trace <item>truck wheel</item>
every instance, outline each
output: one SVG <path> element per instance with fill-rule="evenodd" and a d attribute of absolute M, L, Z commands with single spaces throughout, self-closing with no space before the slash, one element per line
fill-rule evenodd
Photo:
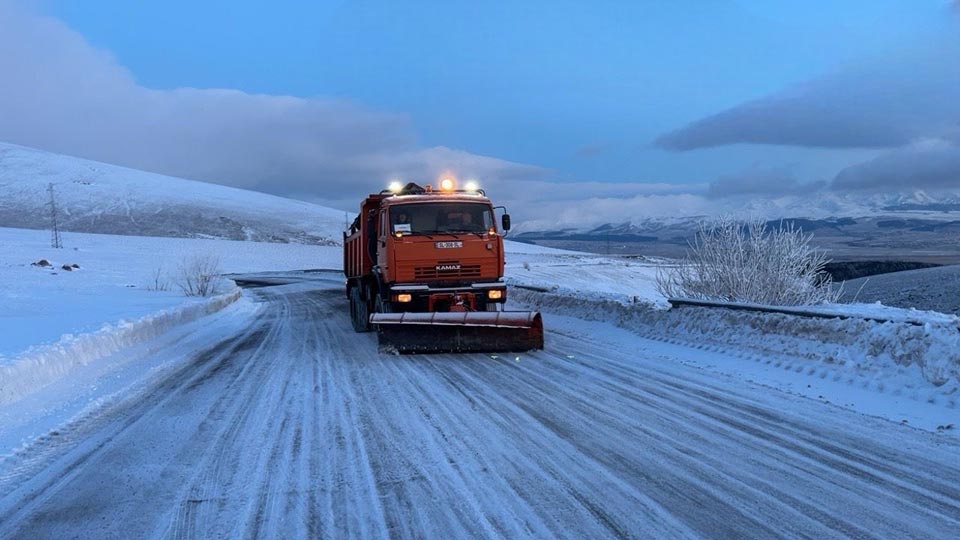
<path fill-rule="evenodd" d="M 351 321 L 356 332 L 368 332 L 372 329 L 369 320 L 369 310 L 366 302 L 360 297 L 360 291 L 358 287 L 351 288 L 350 300 L 351 308 Z"/>

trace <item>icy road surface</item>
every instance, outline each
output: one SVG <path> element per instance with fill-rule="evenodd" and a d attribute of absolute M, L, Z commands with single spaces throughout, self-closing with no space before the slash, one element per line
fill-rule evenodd
<path fill-rule="evenodd" d="M 265 306 L 257 320 L 236 336 L 197 352 L 191 363 L 95 417 L 53 435 L 0 470 L 0 538 L 431 538 L 440 539 L 561 538 L 955 538 L 960 526 L 960 452 L 955 441 L 702 371 L 650 352 L 639 337 L 631 348 L 579 332 L 571 322 L 548 326 L 547 350 L 536 354 L 399 356 L 378 354 L 375 335 L 352 333 L 339 280 L 249 289 Z"/>

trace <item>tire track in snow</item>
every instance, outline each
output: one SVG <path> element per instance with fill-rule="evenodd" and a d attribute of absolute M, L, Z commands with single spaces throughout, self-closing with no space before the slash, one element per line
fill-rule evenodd
<path fill-rule="evenodd" d="M 48 441 L 31 449 L 26 461 L 10 473 L 5 475 L 1 491 L 8 494 L 0 503 L 0 537 L 4 537 L 5 525 L 11 522 L 17 514 L 24 515 L 36 510 L 51 494 L 78 475 L 94 455 L 139 420 L 144 410 L 168 399 L 171 391 L 179 385 L 189 384 L 208 370 L 213 369 L 252 337 L 249 331 L 237 337 L 224 341 L 213 348 L 200 352 L 194 361 L 173 371 L 166 379 L 159 381 L 156 385 L 110 405 L 98 415 L 84 417 L 68 426 L 62 438 Z M 50 469 L 45 475 L 42 467 L 46 465 Z"/>
<path fill-rule="evenodd" d="M 941 475 L 936 463 L 927 460 L 922 456 L 914 456 L 908 461 L 893 447 L 875 446 L 872 455 L 853 453 L 851 449 L 870 445 L 872 441 L 870 436 L 857 435 L 856 440 L 844 447 L 837 445 L 833 440 L 851 437 L 850 428 L 856 428 L 855 423 L 843 431 L 835 430 L 827 436 L 818 434 L 810 421 L 799 430 L 796 425 L 798 418 L 790 419 L 743 397 L 712 384 L 701 384 L 691 380 L 685 380 L 681 383 L 668 373 L 644 366 L 632 369 L 622 366 L 624 374 L 618 377 L 623 389 L 629 389 L 631 382 L 638 379 L 655 381 L 659 387 L 669 387 L 674 391 L 694 399 L 703 406 L 729 412 L 728 418 L 746 417 L 755 423 L 777 431 L 790 439 L 799 439 L 818 451 L 826 452 L 836 459 L 847 462 L 856 470 L 864 474 L 871 474 L 870 470 L 883 473 L 882 479 L 895 482 L 901 481 L 897 470 L 890 468 L 889 463 L 896 462 L 901 467 L 911 467 L 915 473 L 925 472 L 924 478 L 927 489 L 953 501 L 953 511 L 957 511 L 956 501 L 960 500 L 960 488 L 954 483 L 941 481 Z M 596 354 L 589 349 L 579 349 L 583 355 Z M 905 489 L 911 489 L 905 483 Z"/>
<path fill-rule="evenodd" d="M 863 485 L 886 495 L 886 503 L 896 502 L 896 498 L 891 499 L 889 491 L 898 491 L 905 478 L 912 478 L 904 471 L 910 471 L 915 463 L 922 464 L 919 472 L 923 471 L 922 465 L 926 460 L 921 456 L 910 456 L 909 461 L 904 460 L 901 469 L 886 467 L 886 459 L 862 459 L 862 455 L 852 450 L 865 445 L 875 449 L 879 455 L 892 456 L 897 446 L 871 444 L 869 437 L 852 438 L 839 430 L 833 429 L 830 436 L 837 440 L 851 439 L 842 451 L 842 459 L 861 459 L 867 467 L 852 467 L 831 455 L 838 452 L 839 445 L 816 435 L 818 422 L 803 422 L 796 427 L 796 419 L 787 420 L 776 416 L 776 409 L 768 409 L 760 414 L 755 406 L 752 413 L 743 414 L 745 410 L 750 410 L 749 406 L 725 406 L 724 402 L 732 398 L 734 403 L 744 400 L 725 390 L 711 394 L 702 391 L 688 392 L 686 388 L 697 384 L 661 376 L 656 385 L 642 389 L 647 394 L 660 394 L 662 398 L 660 406 L 669 406 L 672 401 L 682 405 L 670 413 L 680 416 L 686 415 L 694 406 L 675 395 L 664 394 L 662 388 L 672 386 L 686 396 L 692 396 L 707 404 L 710 408 L 695 409 L 705 414 L 704 418 L 718 418 L 722 425 L 738 430 L 742 433 L 750 433 L 759 441 L 765 441 L 772 438 L 771 433 L 750 424 L 739 422 L 737 418 L 755 414 L 754 422 L 764 427 L 786 433 L 787 437 L 777 438 L 777 444 L 755 449 L 755 455 L 768 454 L 781 448 L 801 448 L 796 454 L 810 457 L 805 464 L 824 468 L 823 481 L 835 482 L 838 488 L 851 489 L 840 482 L 860 481 L 862 476 L 870 479 Z M 923 482 L 916 482 L 902 492 L 911 499 L 926 496 L 926 491 L 945 493 L 949 503 L 940 507 L 942 515 L 949 516 L 954 523 L 957 518 L 957 505 L 956 474 L 948 475 L 942 482 L 934 478 L 952 470 L 941 461 L 934 474 L 929 475 Z M 919 515 L 926 511 L 926 505 L 942 505 L 941 501 L 927 498 L 915 504 L 913 510 Z M 577 348 L 579 341 L 571 341 L 565 345 L 577 350 L 580 355 L 596 354 L 596 349 Z M 636 374 L 628 380 L 636 382 L 650 379 L 649 374 Z M 801 447 L 790 446 L 793 438 L 812 443 Z M 838 469 L 850 472 L 848 476 L 837 480 L 833 479 Z M 716 410 L 730 410 L 729 416 L 716 416 Z M 849 427 L 856 427 L 857 415 L 841 413 L 855 421 Z M 881 521 L 892 521 L 881 511 L 876 512 Z M 878 467 L 885 476 L 874 476 L 876 470 L 869 467 Z M 900 431 L 910 434 L 914 431 L 897 426 Z M 887 481 L 893 483 L 880 487 L 875 485 Z M 824 425 L 837 424 L 835 418 Z M 704 395 L 713 396 L 708 400 L 703 399 Z M 890 427 L 889 423 L 881 422 L 885 427 Z M 806 400 L 796 399 L 801 402 L 810 403 Z M 879 508 L 889 510 L 881 504 Z"/>
<path fill-rule="evenodd" d="M 645 388 L 641 388 L 639 392 L 633 393 L 634 401 L 640 400 L 642 395 L 659 394 L 662 398 L 654 405 L 658 408 L 662 408 L 665 411 L 669 411 L 671 417 L 683 419 L 685 424 L 696 426 L 704 420 L 698 420 L 697 417 L 690 415 L 690 411 L 691 405 L 675 395 L 671 396 L 663 394 L 658 382 L 656 386 L 652 386 Z M 676 445 L 683 448 L 682 440 L 697 437 L 697 430 L 691 430 L 682 434 L 683 438 L 673 440 L 668 442 L 668 446 L 665 447 L 664 454 L 668 455 L 671 446 Z M 720 436 L 724 436 L 726 431 L 728 438 L 731 433 L 738 436 L 748 431 L 749 429 L 743 429 L 742 423 L 740 426 L 734 425 L 734 430 L 740 429 L 740 432 L 728 429 L 715 432 Z M 724 484 L 719 484 L 727 496 L 731 495 L 735 484 L 730 482 L 735 479 L 727 477 Z M 755 454 L 761 456 L 771 453 L 771 449 L 777 450 L 777 445 L 769 445 L 769 448 L 757 448 Z M 698 465 L 705 465 L 709 463 L 709 458 L 710 454 L 705 454 L 699 458 Z M 944 508 L 946 515 L 955 515 L 952 505 Z M 818 460 L 823 459 L 824 455 L 816 455 L 808 462 L 816 464 Z M 708 441 L 715 446 L 724 439 L 718 437 Z M 759 434 L 758 440 L 762 440 L 768 436 L 761 431 L 755 431 L 755 434 Z M 619 406 L 617 411 L 612 411 L 611 414 L 624 413 L 629 413 L 629 410 L 620 410 Z M 657 429 L 662 434 L 670 433 L 670 429 L 662 428 Z M 529 395 L 529 392 L 518 390 L 513 393 L 520 395 Z M 545 376 L 545 380 L 541 384 L 549 385 L 551 382 L 551 378 Z M 830 476 L 824 474 L 823 481 L 831 481 Z M 566 417 L 573 417 L 576 413 L 566 412 Z M 827 514 L 823 515 L 831 522 L 837 523 L 833 518 L 829 518 Z M 648 413 L 656 413 L 657 408 L 651 408 Z M 519 380 L 529 381 L 530 376 L 525 378 L 516 378 Z M 891 501 L 888 494 L 886 505 L 897 500 Z M 710 444 L 705 444 L 700 448 L 711 448 Z M 923 510 L 921 506 L 917 505 L 915 509 L 919 511 Z M 711 418 L 707 414 L 700 417 L 706 419 Z M 563 345 L 569 345 L 575 348 L 577 344 L 572 343 Z M 792 504 L 797 505 L 799 501 L 793 499 Z M 863 475 L 861 471 L 856 470 L 852 472 Z M 749 471 L 741 471 L 737 474 L 749 473 Z M 730 425 L 731 421 L 728 418 L 725 423 Z M 782 439 L 779 443 L 783 444 L 787 441 Z M 696 468 L 687 467 L 688 470 L 696 470 Z M 739 458 L 738 454 L 732 454 L 733 457 Z M 709 484 L 705 486 L 693 486 L 703 488 L 709 486 Z M 574 399 L 564 400 L 565 401 L 574 402 Z M 674 426 L 672 429 L 677 430 L 679 426 Z M 729 465 L 724 464 L 724 467 L 730 469 Z M 642 379 L 642 378 L 635 380 L 635 384 Z M 740 445 L 742 441 L 737 440 L 737 444 Z M 856 531 L 851 530 L 851 535 Z M 638 437 L 646 436 L 638 434 Z M 889 521 L 889 517 L 884 520 Z M 621 427 L 622 430 L 627 427 Z M 722 450 L 720 447 L 716 450 Z M 856 478 L 854 475 L 850 478 Z M 650 434 L 649 430 L 646 435 Z M 657 430 L 652 433 L 656 434 Z M 723 422 L 719 425 L 723 426 Z M 836 472 L 835 468 L 832 472 Z M 631 402 L 624 402 L 628 404 Z M 611 416 L 608 418 L 615 418 Z"/>

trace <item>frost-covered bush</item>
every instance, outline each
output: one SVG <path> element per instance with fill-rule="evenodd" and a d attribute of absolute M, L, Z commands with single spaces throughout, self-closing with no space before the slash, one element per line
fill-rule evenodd
<path fill-rule="evenodd" d="M 217 256 L 209 255 L 197 255 L 185 261 L 179 268 L 177 275 L 177 284 L 185 295 L 206 297 L 216 294 L 221 280 L 220 260 Z"/>
<path fill-rule="evenodd" d="M 815 249 L 810 244 L 811 237 L 789 224 L 776 228 L 768 228 L 762 221 L 756 220 L 745 224 L 730 218 L 722 218 L 714 222 L 702 223 L 687 253 L 686 260 L 676 267 L 662 269 L 657 275 L 657 288 L 664 296 L 708 300 L 745 302 L 772 305 L 803 305 L 836 302 L 841 291 L 832 287 L 832 278 L 823 270 L 828 260 L 823 252 Z"/>

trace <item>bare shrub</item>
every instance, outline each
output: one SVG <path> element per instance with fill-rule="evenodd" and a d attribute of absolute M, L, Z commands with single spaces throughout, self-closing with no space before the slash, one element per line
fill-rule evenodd
<path fill-rule="evenodd" d="M 809 245 L 813 235 L 806 235 L 791 224 L 769 230 L 760 219 L 744 224 L 726 216 L 712 223 L 702 223 L 687 253 L 686 259 L 679 266 L 658 270 L 657 287 L 660 293 L 667 297 L 744 302 L 772 305 L 803 305 L 836 302 L 842 291 L 832 286 L 832 277 L 823 269 L 829 261 L 823 252 Z"/>
<path fill-rule="evenodd" d="M 186 296 L 200 296 L 204 297 L 216 294 L 221 281 L 220 259 L 213 255 L 196 255 L 187 260 L 178 268 L 176 283 Z"/>
<path fill-rule="evenodd" d="M 151 282 L 149 286 L 149 290 L 164 292 L 169 290 L 169 281 L 162 268 L 158 266 L 153 273 Z"/>

